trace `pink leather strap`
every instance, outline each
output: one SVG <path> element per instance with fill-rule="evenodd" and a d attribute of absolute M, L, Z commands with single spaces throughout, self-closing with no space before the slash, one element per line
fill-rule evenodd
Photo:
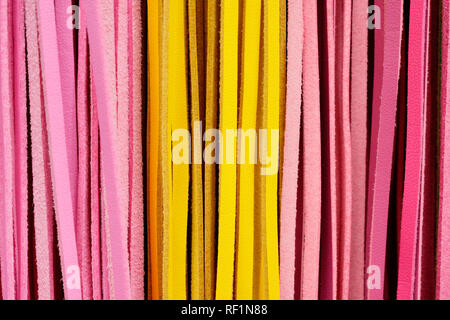
<path fill-rule="evenodd" d="M 441 103 L 441 137 L 440 141 L 441 145 L 440 152 L 440 192 L 437 248 L 437 277 L 436 298 L 442 300 L 450 299 L 450 180 L 450 116 L 450 36 L 450 0 L 443 0 L 442 5 L 442 40 Z"/>
<path fill-rule="evenodd" d="M 92 136 L 89 123 L 91 106 L 89 101 L 90 87 L 87 40 L 87 33 L 85 20 L 85 16 L 82 14 L 80 28 L 78 35 L 77 94 L 78 161 L 77 206 L 76 223 L 78 254 L 81 269 L 82 291 L 82 296 L 84 300 L 92 300 L 93 296 L 91 252 L 91 215 L 95 214 L 95 208 L 91 208 L 90 201 L 90 189 L 92 186 L 90 183 L 90 149 Z"/>
<path fill-rule="evenodd" d="M 51 177 L 49 164 L 48 143 L 47 139 L 45 115 L 41 82 L 40 56 L 38 42 L 37 6 L 36 1 L 25 1 L 26 40 L 27 44 L 27 61 L 30 120 L 31 155 L 32 165 L 32 181 L 34 216 L 32 220 L 35 223 L 29 228 L 34 228 L 37 286 L 38 299 L 45 300 L 49 300 L 54 298 L 54 262 L 53 249 L 54 237 L 53 233 L 54 225 L 53 202 L 51 188 Z"/>
<path fill-rule="evenodd" d="M 129 14 L 128 1 L 123 1 L 115 0 L 115 17 L 116 21 L 115 25 L 116 43 L 115 49 L 116 51 L 116 66 L 117 118 L 117 134 L 119 165 L 118 163 L 119 173 L 119 197 L 120 203 L 123 233 L 125 236 L 125 244 L 128 248 L 129 230 L 129 203 L 130 199 L 129 190 L 129 123 L 130 112 L 129 110 L 130 104 L 129 77 L 129 55 L 130 55 L 128 43 L 130 40 L 128 32 L 128 16 Z"/>
<path fill-rule="evenodd" d="M 58 239 L 61 254 L 62 270 L 64 285 L 65 298 L 71 300 L 81 300 L 81 284 L 74 225 L 74 208 L 70 182 L 69 154 L 66 137 L 66 130 L 64 118 L 64 110 L 59 62 L 54 2 L 50 0 L 39 0 L 38 7 L 41 51 L 42 61 L 41 61 L 48 133 L 49 137 L 51 172 L 52 172 L 52 181 L 58 231 Z"/>
<path fill-rule="evenodd" d="M 280 289 L 281 299 L 286 300 L 294 300 L 295 279 L 295 260 L 296 254 L 295 250 L 296 236 L 297 202 L 298 171 L 299 163 L 298 164 L 300 145 L 300 131 L 302 95 L 302 64 L 303 40 L 304 36 L 303 31 L 303 2 L 300 0 L 289 0 L 288 5 L 288 27 L 287 60 L 287 85 L 286 112 L 284 154 L 280 224 Z"/>
<path fill-rule="evenodd" d="M 320 232 L 321 214 L 321 151 L 320 116 L 320 88 L 319 79 L 317 7 L 317 0 L 303 0 L 304 37 L 303 66 L 303 93 L 304 101 L 302 130 L 303 134 L 303 147 L 302 154 L 303 162 L 302 173 L 303 177 L 302 198 L 302 212 L 303 222 L 301 234 L 303 242 L 299 252 L 301 256 L 300 299 L 313 300 L 318 299 L 319 289 Z"/>
<path fill-rule="evenodd" d="M 434 50 L 439 47 L 439 3 L 431 0 L 427 0 L 428 7 L 426 21 L 426 50 L 425 63 L 426 63 L 424 84 L 425 92 L 423 122 L 424 126 L 423 131 L 424 135 L 422 140 L 423 150 L 423 158 L 421 183 L 418 239 L 417 262 L 415 288 L 415 299 L 422 300 L 435 300 L 435 294 L 436 281 L 435 270 L 435 262 L 436 244 L 435 237 L 428 236 L 435 233 L 436 227 L 436 219 L 437 203 L 436 199 L 438 182 L 437 183 L 436 170 L 438 163 L 436 155 L 438 149 L 438 127 L 435 120 L 439 118 L 439 110 L 435 106 L 439 104 L 439 93 L 438 77 L 435 77 L 438 73 L 440 61 L 434 57 Z"/>
<path fill-rule="evenodd" d="M 14 60 L 14 98 L 15 152 L 15 199 L 16 215 L 15 230 L 16 242 L 17 298 L 21 300 L 29 300 L 28 257 L 28 175 L 27 153 L 28 151 L 27 122 L 27 99 L 26 76 L 25 37 L 25 9 L 24 0 L 12 1 L 13 13 Z"/>
<path fill-rule="evenodd" d="M 94 82 L 97 94 L 99 123 L 101 137 L 100 142 L 102 154 L 103 175 L 106 188 L 105 192 L 107 220 L 107 232 L 115 235 L 110 240 L 112 276 L 113 299 L 131 299 L 129 267 L 127 257 L 128 252 L 122 226 L 122 215 L 119 196 L 118 175 L 119 175 L 118 150 L 116 135 L 116 121 L 113 110 L 116 100 L 114 86 L 115 72 L 114 57 L 110 57 L 114 50 L 114 41 L 111 42 L 107 35 L 112 31 L 113 25 L 110 18 L 104 13 L 114 6 L 112 1 L 93 2 L 89 1 L 86 5 L 87 23 Z"/>
<path fill-rule="evenodd" d="M 405 178 L 401 230 L 399 260 L 398 287 L 397 297 L 399 300 L 414 299 L 414 288 L 417 245 L 418 219 L 420 199 L 421 170 L 422 166 L 423 134 L 424 94 L 425 64 L 424 56 L 425 48 L 425 38 L 427 7 L 427 0 L 412 0 L 410 10 L 409 46 L 408 65 L 408 87 L 407 132 Z"/>
<path fill-rule="evenodd" d="M 336 20 L 335 18 L 336 9 L 334 0 L 328 0 L 319 5 L 321 16 L 325 22 L 323 24 L 321 48 L 323 52 L 321 64 L 323 65 L 321 77 L 324 81 L 322 81 L 323 100 L 322 103 L 324 105 L 323 134 L 326 135 L 324 151 L 323 180 L 326 188 L 323 197 L 323 215 L 321 239 L 320 294 L 320 299 L 329 300 L 336 300 L 338 296 L 338 247 L 337 190 L 336 131 L 336 36 L 335 28 Z"/>
<path fill-rule="evenodd" d="M 338 179 L 337 194 L 339 198 L 338 207 L 339 218 L 338 223 L 338 276 L 338 299 L 343 300 L 348 300 L 349 296 L 350 270 L 351 238 L 352 200 L 352 172 L 350 122 L 350 85 L 351 31 L 352 23 L 351 19 L 352 7 L 352 2 L 348 0 L 336 2 L 336 20 L 338 23 L 336 29 L 336 58 L 338 62 L 336 66 L 336 134 Z"/>
<path fill-rule="evenodd" d="M 103 225 L 101 225 L 100 196 L 100 177 L 99 173 L 100 169 L 99 142 L 99 135 L 98 118 L 96 98 L 96 93 L 94 89 L 94 85 L 91 76 L 90 83 L 90 95 L 91 99 L 90 104 L 90 135 L 91 139 L 90 152 L 90 183 L 91 227 L 91 248 L 92 270 L 92 278 L 93 300 L 102 300 L 102 253 L 107 251 L 102 249 L 102 245 Z"/>
<path fill-rule="evenodd" d="M 353 300 L 364 300 L 364 294 L 365 230 L 366 195 L 367 171 L 367 152 L 368 144 L 367 119 L 368 61 L 368 39 L 367 16 L 368 0 L 361 0 L 357 1 L 353 1 L 352 16 L 352 40 L 351 73 L 351 135 L 352 157 L 352 231 L 350 270 L 350 294 L 349 298 Z"/>
<path fill-rule="evenodd" d="M 60 74 L 64 114 L 66 146 L 67 150 L 71 191 L 73 204 L 75 209 L 77 208 L 77 191 L 78 157 L 77 124 L 75 71 L 74 30 L 67 27 L 68 10 L 72 5 L 72 0 L 57 0 L 54 5 L 55 9 L 56 27 L 59 59 L 61 76 Z"/>
<path fill-rule="evenodd" d="M 11 15 L 12 6 L 10 1 L 4 0 L 0 0 L 0 80 L 0 177 L 1 181 L 0 194 L 0 232 L 1 236 L 0 247 L 1 275 L 2 295 L 5 300 L 12 300 L 16 298 L 15 252 L 14 245 L 15 196 L 14 191 L 15 178 L 14 173 L 14 114 L 13 103 L 14 99 L 13 94 L 13 52 L 12 47 L 13 41 L 12 37 L 13 29 Z"/>
<path fill-rule="evenodd" d="M 141 9 L 141 2 L 137 0 L 128 0 L 129 13 L 128 20 L 128 34 L 129 38 L 128 47 L 129 54 L 130 98 L 130 105 L 129 109 L 130 115 L 129 127 L 130 133 L 129 148 L 130 174 L 130 240 L 129 244 L 130 258 L 131 290 L 133 299 L 142 300 L 145 298 L 144 285 L 145 272 L 144 267 L 144 243 L 145 239 L 144 234 L 144 207 L 143 182 L 142 117 L 142 82 L 141 78 L 142 72 L 142 31 L 143 25 Z"/>
<path fill-rule="evenodd" d="M 398 90 L 403 14 L 403 1 L 386 1 L 382 7 L 383 31 L 378 31 L 376 35 L 375 54 L 379 54 L 378 47 L 381 41 L 379 32 L 384 32 L 383 41 L 383 64 L 381 69 L 375 68 L 374 98 L 373 111 L 374 116 L 373 124 L 370 168 L 368 210 L 366 255 L 366 271 L 368 275 L 366 297 L 370 300 L 382 300 L 384 296 L 385 263 L 386 255 L 387 227 L 393 151 Z M 377 90 L 381 83 L 381 90 L 380 101 L 378 101 Z M 374 63 L 379 66 L 380 60 Z M 382 75 L 377 74 L 382 71 Z"/>

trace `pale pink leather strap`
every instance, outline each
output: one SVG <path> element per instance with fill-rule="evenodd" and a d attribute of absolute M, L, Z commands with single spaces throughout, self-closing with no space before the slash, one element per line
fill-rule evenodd
<path fill-rule="evenodd" d="M 2 295 L 5 300 L 12 300 L 16 298 L 15 254 L 14 247 L 14 237 L 15 203 L 14 187 L 15 181 L 14 170 L 14 114 L 13 103 L 14 99 L 13 94 L 13 52 L 12 47 L 13 41 L 12 37 L 13 31 L 11 16 L 12 5 L 11 1 L 4 0 L 0 0 L 0 95 L 0 177 L 1 181 L 0 194 L 0 232 L 1 236 L 0 247 L 1 275 Z"/>
<path fill-rule="evenodd" d="M 85 15 L 81 15 L 81 20 L 80 29 L 78 34 L 77 95 L 77 123 L 78 145 L 78 167 L 77 200 L 76 225 L 77 237 L 78 255 L 81 269 L 82 291 L 82 296 L 84 300 L 90 300 L 93 298 L 92 269 L 91 248 L 91 215 L 95 215 L 95 206 L 93 209 L 90 204 L 90 191 L 93 187 L 90 183 L 90 149 L 92 136 L 90 130 L 90 126 L 89 122 L 91 109 L 89 97 L 90 93 L 90 87 L 87 40 L 87 33 L 85 19 Z M 81 7 L 81 11 L 85 8 Z"/>
<path fill-rule="evenodd" d="M 377 156 L 380 109 L 380 103 L 383 74 L 384 48 L 384 26 L 385 22 L 384 15 L 384 0 L 374 0 L 375 7 L 380 9 L 381 21 L 379 22 L 381 27 L 380 29 L 374 29 L 374 64 L 372 112 L 370 142 L 370 152 L 368 178 L 367 203 L 366 228 L 366 259 L 366 263 L 369 256 L 369 252 L 372 244 L 371 233 L 372 220 L 373 216 L 374 196 L 374 186 L 376 166 Z"/>
<path fill-rule="evenodd" d="M 353 1 L 352 20 L 352 40 L 351 73 L 351 124 L 352 168 L 352 232 L 350 270 L 351 275 L 350 280 L 350 287 L 349 298 L 353 300 L 364 300 L 364 294 L 365 230 L 367 166 L 367 149 L 368 145 L 367 122 L 368 109 L 367 102 L 368 78 L 368 39 L 367 16 L 368 0 L 360 0 L 358 1 Z"/>
<path fill-rule="evenodd" d="M 381 92 L 379 106 L 374 90 L 374 98 L 373 113 L 379 113 L 372 134 L 375 134 L 371 151 L 371 172 L 373 185 L 369 185 L 370 195 L 368 206 L 367 243 L 366 271 L 368 275 L 367 283 L 367 300 L 382 300 L 384 296 L 384 288 L 387 234 L 388 213 L 394 138 L 398 91 L 403 14 L 403 1 L 385 1 L 382 13 L 384 23 L 382 27 L 384 32 L 383 69 L 375 69 L 375 73 L 382 72 Z"/>
<path fill-rule="evenodd" d="M 437 247 L 437 277 L 436 298 L 442 300 L 450 299 L 450 153 L 450 58 L 450 0 L 443 0 L 442 5 L 442 51 L 441 106 L 441 117 L 440 178 L 440 192 Z"/>
<path fill-rule="evenodd" d="M 427 6 L 427 0 L 411 0 L 410 15 L 408 69 L 408 93 L 407 126 L 406 158 L 405 169 L 405 179 L 403 201 L 399 258 L 398 288 L 397 297 L 399 300 L 414 299 L 414 290 L 417 244 L 417 238 L 419 214 L 421 176 L 423 149 L 423 127 L 424 97 L 425 46 Z"/>
<path fill-rule="evenodd" d="M 352 202 L 352 172 L 350 124 L 350 64 L 351 53 L 352 1 L 348 0 L 344 0 L 336 2 L 336 20 L 338 23 L 336 29 L 336 58 L 338 62 L 336 65 L 336 134 L 338 179 L 337 194 L 339 198 L 338 205 L 339 222 L 338 229 L 338 299 L 343 300 L 348 300 L 349 296 L 350 270 L 351 238 Z"/>
<path fill-rule="evenodd" d="M 116 64 L 117 108 L 117 133 L 119 168 L 119 197 L 120 203 L 123 233 L 125 235 L 126 245 L 128 248 L 129 230 L 129 203 L 130 199 L 129 190 L 129 121 L 130 113 L 129 109 L 130 105 L 129 76 L 129 56 L 130 54 L 128 44 L 130 39 L 128 32 L 128 13 L 129 15 L 128 1 L 119 0 L 115 0 L 115 14 L 116 44 L 115 48 L 116 52 Z"/>
<path fill-rule="evenodd" d="M 303 93 L 304 101 L 302 129 L 303 135 L 303 148 L 302 153 L 303 161 L 302 174 L 303 178 L 302 197 L 302 212 L 303 222 L 301 234 L 303 242 L 298 254 L 301 254 L 301 274 L 300 299 L 313 300 L 318 299 L 319 289 L 320 232 L 321 214 L 321 156 L 320 99 L 318 38 L 317 11 L 317 0 L 303 0 L 304 35 L 303 68 Z"/>
<path fill-rule="evenodd" d="M 24 0 L 12 1 L 13 11 L 14 62 L 14 109 L 15 141 L 15 181 L 16 221 L 15 226 L 16 244 L 17 298 L 21 300 L 29 300 L 28 242 L 28 176 L 27 153 L 28 149 L 27 124 L 27 99 L 26 76 L 25 37 L 25 11 Z"/>
<path fill-rule="evenodd" d="M 51 183 L 45 115 L 41 82 L 41 77 L 40 58 L 38 40 L 37 5 L 37 1 L 25 1 L 25 10 L 27 53 L 28 90 L 29 94 L 30 122 L 31 153 L 32 167 L 32 183 L 34 216 L 32 220 L 34 223 L 29 227 L 34 229 L 37 285 L 38 299 L 45 300 L 50 300 L 54 298 L 54 259 L 53 250 L 54 236 L 53 232 L 54 226 L 53 202 L 52 198 Z"/>
<path fill-rule="evenodd" d="M 66 142 L 69 165 L 69 174 L 73 205 L 76 210 L 77 206 L 77 185 L 78 163 L 77 152 L 78 144 L 77 139 L 76 96 L 75 71 L 74 30 L 68 26 L 67 20 L 73 12 L 69 9 L 72 5 L 72 0 L 59 0 L 54 1 L 58 49 L 61 77 L 60 75 L 64 112 L 64 116 L 66 136 Z"/>
<path fill-rule="evenodd" d="M 113 111 L 116 99 L 114 95 L 115 72 L 114 57 L 110 56 L 115 52 L 109 48 L 114 48 L 114 43 L 110 43 L 107 33 L 112 32 L 113 25 L 109 19 L 104 13 L 106 8 L 113 7 L 112 1 L 93 2 L 89 1 L 86 6 L 88 33 L 94 81 L 97 95 L 100 133 L 100 142 L 102 153 L 103 176 L 105 183 L 105 191 L 107 220 L 109 232 L 115 236 L 110 239 L 111 252 L 113 299 L 131 299 L 130 286 L 130 278 L 126 242 L 123 234 L 118 185 L 119 163 L 117 162 L 118 150 L 115 127 L 117 123 Z"/>
<path fill-rule="evenodd" d="M 100 168 L 99 157 L 99 133 L 98 118 L 96 98 L 92 76 L 89 81 L 90 85 L 90 95 L 91 99 L 90 104 L 90 184 L 91 227 L 91 248 L 92 278 L 93 300 L 102 300 L 102 241 L 103 229 L 101 224 L 100 185 L 100 178 L 99 174 Z"/>
<path fill-rule="evenodd" d="M 145 298 L 144 285 L 145 274 L 144 265 L 144 240 L 144 196 L 142 187 L 143 183 L 142 117 L 143 113 L 142 106 L 142 65 L 143 60 L 142 53 L 142 22 L 141 1 L 137 0 L 128 0 L 129 13 L 128 20 L 128 31 L 129 39 L 128 46 L 129 56 L 130 96 L 130 106 L 129 110 L 130 114 L 129 128 L 130 132 L 129 148 L 130 174 L 130 238 L 129 246 L 130 256 L 131 293 L 133 299 L 143 300 Z"/>
<path fill-rule="evenodd" d="M 64 118 L 64 109 L 61 82 L 61 73 L 59 62 L 54 2 L 50 0 L 39 0 L 38 4 L 40 39 L 42 62 L 41 60 L 48 136 L 49 134 L 50 158 L 53 190 L 56 214 L 59 247 L 60 247 L 65 298 L 71 300 L 81 300 L 81 284 L 74 225 L 74 207 L 70 181 L 69 155 L 66 137 L 66 130 Z"/>
<path fill-rule="evenodd" d="M 302 84 L 303 32 L 303 2 L 300 0 L 288 0 L 288 27 L 287 60 L 287 86 L 285 135 L 282 191 L 280 225 L 280 289 L 281 299 L 286 300 L 294 300 L 295 277 L 296 237 L 298 172 L 299 162 L 298 164 L 300 145 L 301 115 L 302 93 Z"/>

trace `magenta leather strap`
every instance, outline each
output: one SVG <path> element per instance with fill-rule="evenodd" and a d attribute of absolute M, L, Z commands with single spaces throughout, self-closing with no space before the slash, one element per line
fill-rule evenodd
<path fill-rule="evenodd" d="M 450 299 L 450 180 L 450 104 L 450 0 L 442 0 L 442 11 L 443 15 L 442 24 L 442 43 L 441 100 L 441 125 L 440 172 L 440 206 L 439 210 L 437 248 L 437 276 L 436 299 L 446 300 Z"/>
<path fill-rule="evenodd" d="M 419 214 L 420 194 L 423 148 L 423 120 L 424 108 L 425 48 L 427 5 L 427 0 L 412 0 L 410 10 L 409 48 L 408 69 L 408 97 L 407 120 L 407 131 L 406 152 L 404 192 L 400 242 L 399 261 L 398 286 L 397 298 L 400 300 L 410 299 L 414 299 L 414 290 L 417 244 L 417 238 Z"/>
<path fill-rule="evenodd" d="M 394 139 L 398 91 L 398 81 L 399 77 L 403 14 L 403 1 L 385 1 L 382 10 L 383 23 L 382 30 L 376 32 L 375 55 L 379 54 L 380 33 L 384 33 L 383 38 L 383 60 L 381 69 L 375 68 L 375 77 L 374 90 L 381 88 L 379 99 L 376 91 L 374 91 L 372 145 L 371 145 L 369 185 L 368 216 L 366 236 L 368 240 L 366 247 L 366 271 L 367 275 L 366 290 L 366 298 L 370 300 L 382 300 L 384 296 L 384 287 L 388 214 Z M 379 66 L 380 60 L 374 62 Z"/>
<path fill-rule="evenodd" d="M 415 277 L 415 294 L 414 298 L 420 300 L 432 300 L 435 298 L 436 276 L 435 277 L 436 269 L 436 243 L 435 238 L 428 235 L 436 233 L 436 215 L 437 203 L 436 198 L 438 182 L 436 172 L 438 161 L 436 156 L 438 148 L 438 127 L 435 120 L 439 118 L 439 111 L 436 107 L 439 102 L 439 79 L 433 75 L 438 74 L 440 61 L 434 57 L 433 51 L 439 46 L 439 15 L 440 3 L 431 0 L 427 0 L 426 32 L 425 61 L 424 93 L 423 136 L 422 142 L 423 148 L 423 157 L 421 183 L 419 219 L 417 249 L 417 257 Z"/>
<path fill-rule="evenodd" d="M 368 106 L 367 106 L 368 72 L 368 39 L 367 16 L 368 0 L 360 0 L 358 1 L 353 1 L 352 16 L 352 45 L 351 68 L 351 135 L 352 157 L 352 216 L 350 274 L 351 274 L 350 281 L 349 298 L 353 300 L 364 300 L 364 287 L 365 283 L 364 279 L 365 247 L 365 227 L 367 168 L 368 135 L 367 122 Z"/>

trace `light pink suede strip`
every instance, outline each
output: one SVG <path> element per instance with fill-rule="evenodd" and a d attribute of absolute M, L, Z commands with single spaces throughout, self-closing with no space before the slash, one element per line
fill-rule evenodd
<path fill-rule="evenodd" d="M 72 7 L 72 0 L 59 0 L 54 2 L 56 23 L 56 27 L 58 46 L 58 51 L 61 76 L 60 75 L 64 112 L 64 116 L 66 144 L 69 166 L 69 172 L 72 200 L 75 208 L 77 208 L 77 191 L 78 157 L 77 126 L 76 97 L 74 42 L 74 30 L 68 27 L 67 21 L 70 16 L 68 12 L 73 13 L 67 10 Z"/>
<path fill-rule="evenodd" d="M 50 0 L 39 0 L 38 5 L 39 29 L 43 83 L 47 124 L 47 130 L 49 137 L 51 171 L 57 224 L 59 249 L 60 249 L 65 298 L 69 300 L 81 300 L 81 283 L 75 234 L 74 219 L 74 207 L 70 179 L 70 154 L 68 150 L 68 144 L 64 116 L 64 107 L 61 83 L 61 73 L 59 61 L 54 1 Z"/>
<path fill-rule="evenodd" d="M 28 84 L 30 111 L 32 175 L 33 204 L 34 210 L 32 214 L 34 225 L 29 227 L 34 228 L 36 259 L 38 300 L 50 300 L 54 299 L 54 259 L 53 250 L 54 236 L 53 232 L 54 226 L 54 222 L 53 205 L 51 183 L 46 126 L 42 88 L 41 81 L 41 75 L 40 58 L 38 40 L 38 32 L 36 0 L 25 1 L 26 26 Z"/>
<path fill-rule="evenodd" d="M 93 300 L 102 300 L 102 252 L 106 252 L 102 247 L 102 235 L 103 235 L 101 223 L 100 198 L 100 177 L 99 173 L 100 169 L 99 154 L 99 133 L 96 94 L 91 76 L 90 83 L 90 95 L 91 99 L 90 103 L 90 187 L 91 229 L 91 248 L 92 278 Z"/>
<path fill-rule="evenodd" d="M 299 154 L 300 146 L 300 132 L 302 96 L 303 42 L 304 38 L 303 13 L 303 2 L 300 0 L 288 0 L 288 33 L 287 54 L 287 85 L 285 137 L 282 191 L 280 223 L 280 289 L 281 299 L 286 300 L 294 300 L 295 279 L 296 233 L 297 207 Z"/>
<path fill-rule="evenodd" d="M 91 186 L 90 183 L 90 154 L 91 136 L 89 120 L 90 118 L 90 106 L 89 95 L 90 87 L 87 40 L 87 33 L 85 19 L 83 14 L 81 23 L 81 27 L 78 34 L 78 64 L 77 68 L 78 72 L 77 83 L 77 107 L 78 161 L 77 205 L 76 220 L 76 224 L 78 255 L 80 263 L 82 286 L 82 294 L 83 300 L 92 300 L 93 296 L 91 248 L 91 218 L 90 193 Z"/>
<path fill-rule="evenodd" d="M 337 167 L 338 183 L 337 187 L 338 205 L 338 278 L 338 299 L 343 300 L 349 300 L 350 267 L 351 245 L 352 196 L 352 171 L 350 121 L 350 93 L 351 55 L 352 1 L 348 0 L 336 1 L 336 19 L 337 23 L 336 32 L 336 58 L 338 63 L 336 65 L 336 125 Z"/>
<path fill-rule="evenodd" d="M 353 300 L 364 300 L 364 289 L 365 233 L 365 229 L 367 166 L 367 150 L 368 146 L 367 121 L 368 110 L 367 101 L 368 79 L 368 39 L 367 16 L 368 0 L 360 0 L 358 1 L 353 1 L 352 20 L 352 43 L 351 74 L 351 117 L 352 161 L 352 234 L 350 268 L 350 287 L 349 298 Z"/>
<path fill-rule="evenodd" d="M 12 2 L 7 0 L 0 0 L 0 159 L 0 177 L 1 181 L 0 194 L 0 233 L 1 237 L 0 246 L 1 275 L 2 295 L 5 300 L 12 300 L 16 298 L 15 252 L 14 239 L 15 199 L 15 191 L 14 140 L 14 128 L 13 65 L 13 52 L 12 47 L 13 41 L 12 36 L 13 32 L 12 19 Z"/>
<path fill-rule="evenodd" d="M 130 254 L 130 265 L 131 289 L 132 299 L 142 300 L 145 298 L 144 285 L 145 273 L 144 266 L 145 260 L 144 243 L 145 239 L 144 234 L 144 210 L 143 177 L 142 122 L 143 113 L 142 104 L 142 80 L 143 74 L 142 65 L 143 61 L 142 52 L 142 27 L 143 29 L 142 21 L 141 2 L 138 0 L 128 0 L 129 12 L 128 23 L 129 43 L 128 50 L 130 53 L 129 58 L 130 92 L 130 144 L 129 148 L 130 174 L 130 232 L 129 248 Z"/>
<path fill-rule="evenodd" d="M 114 43 L 108 35 L 112 33 L 115 25 L 109 20 L 108 10 L 113 7 L 113 2 L 109 0 L 100 2 L 86 2 L 86 8 L 89 42 L 93 73 L 93 77 L 97 94 L 99 123 L 101 137 L 100 142 L 102 153 L 102 166 L 105 189 L 107 234 L 115 235 L 110 241 L 111 266 L 113 299 L 131 299 L 130 286 L 130 279 L 128 259 L 128 253 L 125 236 L 123 233 L 122 220 L 118 180 L 119 174 L 118 148 L 116 130 L 117 122 L 113 111 L 116 101 L 114 86 L 115 73 L 114 54 Z"/>
<path fill-rule="evenodd" d="M 301 299 L 309 300 L 318 298 L 319 290 L 320 233 L 321 213 L 321 154 L 320 99 L 318 39 L 317 12 L 317 1 L 313 0 L 303 0 L 304 38 L 303 65 L 303 95 L 304 99 L 303 118 L 303 186 L 302 191 L 303 213 L 302 247 L 300 253 L 302 257 L 301 284 Z"/>
<path fill-rule="evenodd" d="M 26 81 L 25 32 L 25 9 L 24 0 L 12 1 L 13 11 L 13 28 L 14 50 L 14 114 L 15 136 L 15 192 L 16 220 L 15 224 L 16 250 L 17 299 L 24 300 L 29 300 L 29 283 L 28 248 L 29 244 L 28 239 L 28 171 L 27 154 L 28 150 L 27 123 L 27 94 Z"/>

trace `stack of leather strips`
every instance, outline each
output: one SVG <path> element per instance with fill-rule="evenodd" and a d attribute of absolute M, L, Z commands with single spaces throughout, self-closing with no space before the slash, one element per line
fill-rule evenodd
<path fill-rule="evenodd" d="M 0 297 L 5 300 L 52 299 L 255 300 L 376 300 L 389 299 L 412 300 L 450 299 L 450 41 L 450 0 L 98 0 L 0 0 L 0 231 Z"/>

